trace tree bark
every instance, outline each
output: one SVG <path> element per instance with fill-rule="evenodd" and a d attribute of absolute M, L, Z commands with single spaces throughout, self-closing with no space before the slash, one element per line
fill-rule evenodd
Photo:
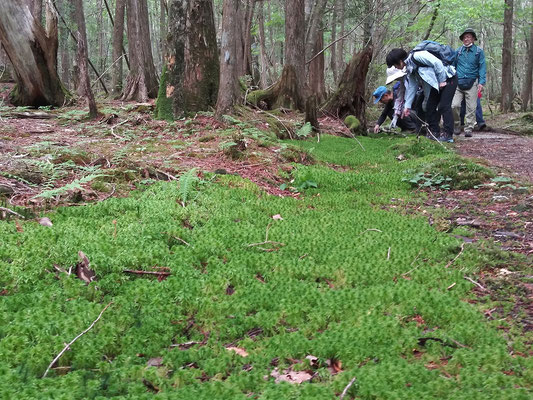
<path fill-rule="evenodd" d="M 220 59 L 220 80 L 216 111 L 216 118 L 220 118 L 224 114 L 228 113 L 232 109 L 240 94 L 238 68 L 236 41 L 236 36 L 240 34 L 240 29 L 235 17 L 238 15 L 238 9 L 240 4 L 240 0 L 224 0 L 223 6 L 221 44 Z"/>
<path fill-rule="evenodd" d="M 115 17 L 113 23 L 113 33 L 112 56 L 113 65 L 112 76 L 112 93 L 115 98 L 117 98 L 122 94 L 123 71 L 123 47 L 124 29 L 125 7 L 125 0 L 116 0 L 115 9 Z"/>
<path fill-rule="evenodd" d="M 79 69 L 79 78 L 80 82 L 78 86 L 78 95 L 86 97 L 89 108 L 89 118 L 95 118 L 98 114 L 97 108 L 93 93 L 91 88 L 88 70 L 88 62 L 87 37 L 85 20 L 85 16 L 83 8 L 83 0 L 72 0 L 74 4 L 75 10 L 76 22 L 78 29 L 76 34 L 77 38 L 77 61 Z"/>
<path fill-rule="evenodd" d="M 127 0 L 127 20 L 130 66 L 130 70 L 122 98 L 124 100 L 133 100 L 144 102 L 149 98 L 157 98 L 158 82 L 153 59 L 150 40 L 147 40 L 150 36 L 148 9 L 147 6 L 147 0 Z"/>
<path fill-rule="evenodd" d="M 338 78 L 338 74 L 337 61 L 336 51 L 337 27 L 336 28 L 338 18 L 337 15 L 338 4 L 337 4 L 339 0 L 334 0 L 331 21 L 331 40 L 332 44 L 330 47 L 330 51 L 331 57 L 330 62 L 330 66 L 333 76 L 334 82 L 337 82 Z"/>
<path fill-rule="evenodd" d="M 69 43 L 69 35 L 68 31 L 63 23 L 59 31 L 60 45 L 59 47 L 60 51 L 61 65 L 61 78 L 62 82 L 65 87 L 69 87 L 70 81 L 70 72 L 71 64 L 70 60 Z M 64 2 L 64 0 L 57 0 L 56 5 L 62 14 L 67 14 L 63 11 L 70 5 L 68 1 Z"/>
<path fill-rule="evenodd" d="M 345 67 L 344 50 L 345 39 L 343 38 L 337 42 L 337 46 L 336 51 L 337 59 L 336 64 L 338 72 L 342 71 Z M 345 33 L 345 0 L 339 0 L 338 3 L 339 9 L 337 14 L 340 19 L 340 30 L 338 33 L 338 37 L 343 37 Z"/>
<path fill-rule="evenodd" d="M 317 104 L 321 104 L 325 99 L 326 95 L 325 76 L 325 61 L 324 52 L 313 59 L 309 64 L 309 68 L 308 81 L 311 92 L 315 97 Z M 316 35 L 316 41 L 311 52 L 314 55 L 321 51 L 324 44 L 323 31 L 321 28 Z"/>
<path fill-rule="evenodd" d="M 530 31 L 528 47 L 528 59 L 527 63 L 526 74 L 523 88 L 522 93 L 522 111 L 527 111 L 530 102 L 533 103 L 532 99 L 533 89 L 533 30 L 533 24 L 531 21 L 533 21 L 533 0 L 531 1 L 532 11 L 532 19 L 530 20 Z"/>
<path fill-rule="evenodd" d="M 505 113 L 506 112 L 513 111 L 513 87 L 512 64 L 513 36 L 513 12 L 514 0 L 505 0 L 506 7 L 504 13 L 503 45 L 502 48 L 502 79 L 501 94 L 502 98 L 501 103 L 501 111 Z"/>
<path fill-rule="evenodd" d="M 57 44 L 47 36 L 43 28 L 32 15 L 28 5 L 24 3 L 18 4 L 10 0 L 0 0 L 0 39 L 15 71 L 17 84 L 11 95 L 11 102 L 16 105 L 25 106 L 42 106 L 49 105 L 60 106 L 65 102 L 65 93 L 57 73 Z"/>
<path fill-rule="evenodd" d="M 205 111 L 216 104 L 219 81 L 219 61 L 216 40 L 213 6 L 213 0 L 171 0 L 169 4 L 169 37 L 164 74 L 158 97 L 158 117 L 168 119 L 181 116 L 188 112 Z"/>
<path fill-rule="evenodd" d="M 436 20 L 437 19 L 441 3 L 440 0 L 436 3 L 430 23 L 426 32 L 423 38 L 423 40 L 428 40 L 430 36 Z"/>
<path fill-rule="evenodd" d="M 242 44 L 243 48 L 242 55 L 242 61 L 240 64 L 240 72 L 239 76 L 249 75 L 251 76 L 253 75 L 252 68 L 252 57 L 251 46 L 252 40 L 251 29 L 252 25 L 255 6 L 255 0 L 247 0 L 245 11 L 244 9 L 245 22 L 243 26 L 242 37 Z"/>
<path fill-rule="evenodd" d="M 323 111 L 342 119 L 349 115 L 353 115 L 358 118 L 362 129 L 366 128 L 366 79 L 373 52 L 372 46 L 367 46 L 364 50 L 354 55 L 344 71 L 339 83 L 338 89 L 328 100 L 322 108 Z"/>
<path fill-rule="evenodd" d="M 266 48 L 266 41 L 264 25 L 264 16 L 263 1 L 259 1 L 258 8 L 258 32 L 259 36 L 260 56 L 260 88 L 264 89 L 268 86 L 270 81 L 269 74 L 269 62 L 267 53 Z"/>

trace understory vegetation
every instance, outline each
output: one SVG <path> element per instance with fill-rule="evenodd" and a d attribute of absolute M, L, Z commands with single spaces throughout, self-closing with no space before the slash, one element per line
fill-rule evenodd
<path fill-rule="evenodd" d="M 20 399 L 35 398 L 72 399 L 127 398 L 198 399 L 335 399 L 352 381 L 345 398 L 376 399 L 531 399 L 533 364 L 531 358 L 516 355 L 529 352 L 526 339 L 515 338 L 512 355 L 501 329 L 508 321 L 488 321 L 481 312 L 492 303 L 470 304 L 473 274 L 499 260 L 496 252 L 484 251 L 488 244 L 469 244 L 429 225 L 426 217 L 403 214 L 405 203 L 421 201 L 425 193 L 413 194 L 413 187 L 425 187 L 412 177 L 438 173 L 450 187 L 473 187 L 495 176 L 489 169 L 459 158 L 442 145 L 424 139 L 388 136 L 362 137 L 356 140 L 324 135 L 319 140 L 285 141 L 293 149 L 301 149 L 317 162 L 312 165 L 294 164 L 292 170 L 283 172 L 286 186 L 301 194 L 283 198 L 269 195 L 249 181 L 230 174 L 218 175 L 193 169 L 171 182 L 150 182 L 126 198 L 110 198 L 97 204 L 59 208 L 44 215 L 54 224 L 46 227 L 35 221 L 0 220 L 0 285 L 3 289 L 0 305 L 0 398 Z M 89 283 L 77 277 L 80 250 L 86 255 L 97 278 Z M 46 369 L 62 348 L 94 322 L 108 304 L 100 319 L 60 357 L 44 379 Z M 233 138 L 226 147 L 238 146 L 239 138 Z M 447 189 L 440 184 L 424 186 L 437 190 Z"/>

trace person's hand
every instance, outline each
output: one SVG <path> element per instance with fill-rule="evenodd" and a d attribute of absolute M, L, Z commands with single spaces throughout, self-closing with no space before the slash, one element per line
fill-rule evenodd
<path fill-rule="evenodd" d="M 439 82 L 439 87 L 442 88 L 446 86 L 447 84 L 447 82 L 445 81 L 440 83 Z"/>
<path fill-rule="evenodd" d="M 380 125 L 376 124 L 374 128 L 374 133 L 379 133 L 380 129 Z"/>
<path fill-rule="evenodd" d="M 410 113 L 410 109 L 409 108 L 406 108 L 403 110 L 402 117 L 403 118 L 409 117 Z"/>
<path fill-rule="evenodd" d="M 478 92 L 482 92 L 484 87 L 482 84 L 478 84 Z"/>

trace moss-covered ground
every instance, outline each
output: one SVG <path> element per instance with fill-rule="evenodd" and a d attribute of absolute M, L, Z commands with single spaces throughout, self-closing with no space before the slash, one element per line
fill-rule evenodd
<path fill-rule="evenodd" d="M 33 221 L 0 221 L 0 376 L 0 399 L 91 399 L 114 398 L 211 399 L 336 399 L 355 377 L 344 399 L 530 399 L 533 370 L 527 347 L 512 355 L 499 327 L 506 322 L 488 321 L 476 306 L 467 302 L 474 284 L 468 279 L 485 265 L 486 254 L 429 225 L 426 217 L 401 214 L 390 207 L 397 201 L 399 207 L 414 195 L 405 173 L 453 156 L 437 144 L 411 152 L 417 155 L 399 163 L 393 145 L 406 139 L 387 137 L 348 139 L 321 135 L 320 141 L 296 142 L 320 162 L 310 166 L 295 165 L 286 181 L 302 194 L 298 198 L 270 196 L 250 182 L 234 175 L 184 174 L 180 182 L 158 182 L 121 199 L 112 198 L 93 205 L 60 208 L 45 215 L 54 223 L 50 228 Z M 98 279 L 87 285 L 68 270 L 78 262 L 78 251 L 85 252 Z M 109 302 L 100 320 L 65 352 L 45 378 L 41 378 L 51 361 L 71 340 L 90 326 Z M 311 378 L 297 385 L 279 381 L 279 375 L 301 376 L 305 370 Z M 125 273 L 124 269 L 171 272 L 168 277 Z"/>

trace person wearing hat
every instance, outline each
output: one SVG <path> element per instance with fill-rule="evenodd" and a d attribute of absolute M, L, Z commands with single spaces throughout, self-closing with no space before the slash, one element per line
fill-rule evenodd
<path fill-rule="evenodd" d="M 460 114 L 461 104 L 464 99 L 465 102 L 465 125 L 464 127 L 465 137 L 471 137 L 476 122 L 475 118 L 478 96 L 482 92 L 483 88 L 486 83 L 486 68 L 484 51 L 473 43 L 478 39 L 474 29 L 468 28 L 459 37 L 464 44 L 457 49 L 457 54 L 455 63 L 458 79 L 458 86 L 452 102 L 452 106 L 454 117 L 454 133 L 460 134 Z"/>
<path fill-rule="evenodd" d="M 403 109 L 404 93 L 405 87 L 402 80 L 394 85 L 392 91 L 383 86 L 378 87 L 373 94 L 374 98 L 374 104 L 380 102 L 385 106 L 374 128 L 374 132 L 378 133 L 382 124 L 383 124 L 388 116 L 391 120 L 390 128 L 393 128 L 397 126 L 406 131 L 414 131 L 418 128 L 415 122 L 416 115 L 411 115 L 402 119 L 401 117 Z M 406 75 L 405 71 L 392 67 L 387 69 L 387 78 L 386 83 L 387 85 L 397 80 L 401 80 Z"/>

